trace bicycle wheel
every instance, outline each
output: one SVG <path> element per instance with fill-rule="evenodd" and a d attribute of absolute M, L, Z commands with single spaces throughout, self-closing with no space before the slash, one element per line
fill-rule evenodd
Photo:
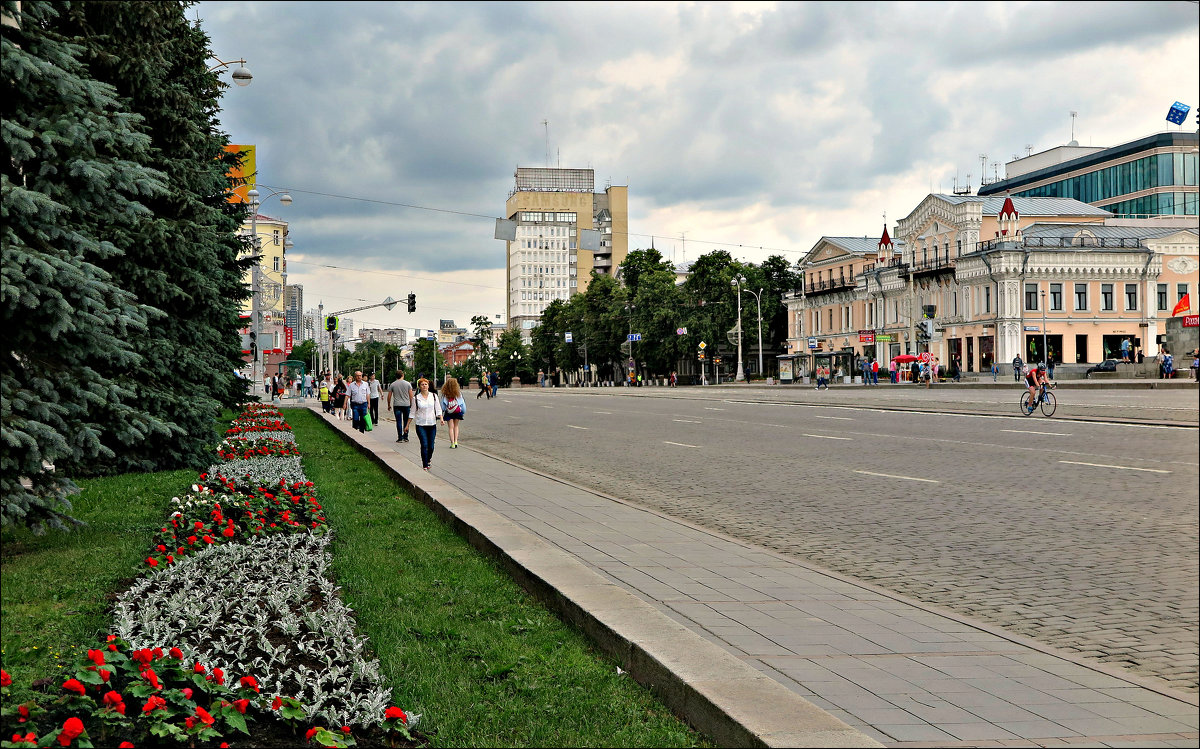
<path fill-rule="evenodd" d="M 1053 416 L 1056 408 L 1056 399 L 1053 393 L 1048 391 L 1044 393 L 1041 404 L 1041 410 L 1044 416 L 1048 417 Z"/>
<path fill-rule="evenodd" d="M 1033 413 L 1037 406 L 1031 405 L 1031 398 L 1029 392 L 1026 391 L 1022 393 L 1020 400 L 1020 407 L 1022 414 L 1027 416 Z"/>

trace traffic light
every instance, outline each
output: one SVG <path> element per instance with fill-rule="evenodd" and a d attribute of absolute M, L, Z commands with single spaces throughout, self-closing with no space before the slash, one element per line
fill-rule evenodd
<path fill-rule="evenodd" d="M 326 330 L 330 332 L 336 331 L 338 326 L 338 318 L 333 316 L 327 317 L 326 326 Z"/>
<path fill-rule="evenodd" d="M 924 337 L 927 340 L 931 340 L 934 333 L 934 321 L 931 319 L 922 320 L 922 325 Z"/>
<path fill-rule="evenodd" d="M 923 305 L 922 308 L 923 314 L 923 318 L 930 320 L 936 317 L 936 305 Z"/>
<path fill-rule="evenodd" d="M 416 298 L 415 293 L 410 293 L 407 298 L 407 308 L 409 313 L 416 312 Z"/>

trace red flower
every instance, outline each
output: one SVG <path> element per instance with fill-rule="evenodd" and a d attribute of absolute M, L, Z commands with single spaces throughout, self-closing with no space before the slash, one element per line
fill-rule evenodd
<path fill-rule="evenodd" d="M 341 726 L 341 730 L 342 732 L 347 734 L 351 733 L 351 729 L 350 726 Z"/>
<path fill-rule="evenodd" d="M 156 547 L 159 552 L 164 552 L 167 550 L 166 549 L 165 545 L 160 544 Z"/>
<path fill-rule="evenodd" d="M 162 698 L 158 696 L 151 696 L 144 705 L 142 710 L 145 715 L 159 709 L 166 709 L 166 701 Z"/>
<path fill-rule="evenodd" d="M 58 737 L 59 744 L 64 747 L 68 746 L 78 737 L 84 732 L 84 726 L 81 720 L 76 717 L 71 717 L 65 721 Z"/>
<path fill-rule="evenodd" d="M 106 664 L 105 657 L 102 650 L 89 649 L 87 652 L 87 658 L 92 661 L 96 667 L 102 666 Z"/>
<path fill-rule="evenodd" d="M 154 567 L 158 566 L 158 562 L 155 558 L 151 557 L 146 559 L 149 566 Z"/>
<path fill-rule="evenodd" d="M 257 680 L 252 676 L 243 676 L 239 681 L 239 686 L 253 689 L 256 692 L 260 692 Z"/>
<path fill-rule="evenodd" d="M 157 660 L 163 658 L 164 654 L 162 649 L 159 647 L 155 647 L 152 652 L 153 659 Z"/>
<path fill-rule="evenodd" d="M 221 532 L 225 537 L 230 538 L 235 535 L 235 531 L 233 526 L 229 525 Z"/>
<path fill-rule="evenodd" d="M 198 661 L 193 668 L 193 672 L 199 674 L 205 674 L 205 667 L 201 664 Z"/>
<path fill-rule="evenodd" d="M 103 696 L 103 705 L 114 710 L 122 715 L 125 715 L 125 705 L 122 696 L 115 691 L 110 691 Z"/>
<path fill-rule="evenodd" d="M 249 699 L 238 699 L 240 700 L 235 700 L 232 704 L 235 709 L 241 714 L 245 714 L 247 708 L 249 703 Z"/>
<path fill-rule="evenodd" d="M 168 555 L 167 554 L 166 559 L 168 563 L 173 563 L 174 561 L 174 556 L 172 555 Z"/>
<path fill-rule="evenodd" d="M 0 686 L 7 687 L 12 684 L 12 680 L 10 674 L 6 671 L 0 669 Z"/>
<path fill-rule="evenodd" d="M 153 661 L 153 652 L 147 648 L 135 650 L 130 653 L 132 659 L 143 666 L 147 666 Z"/>
<path fill-rule="evenodd" d="M 135 745 L 128 741 L 124 741 L 118 745 L 118 749 L 135 749 Z"/>
<path fill-rule="evenodd" d="M 108 683 L 112 673 L 110 670 L 100 669 L 98 673 L 103 683 Z"/>
<path fill-rule="evenodd" d="M 272 703 L 271 710 L 279 710 L 282 705 L 282 700 L 280 696 L 276 696 Z"/>
<path fill-rule="evenodd" d="M 212 544 L 214 543 L 214 539 L 209 535 L 204 535 L 202 539 L 206 544 Z"/>
<path fill-rule="evenodd" d="M 208 680 L 213 680 L 219 685 L 224 685 L 224 673 L 222 669 L 218 668 L 214 668 Z"/>
<path fill-rule="evenodd" d="M 175 659 L 180 660 L 183 658 L 183 654 L 181 650 L 177 647 L 172 647 L 169 652 L 170 656 Z"/>
<path fill-rule="evenodd" d="M 147 679 L 156 690 L 161 690 L 161 685 L 155 672 L 151 669 L 148 668 L 141 672 L 141 676 Z"/>
<path fill-rule="evenodd" d="M 194 535 L 192 535 L 187 538 L 189 545 L 193 545 L 198 542 L 198 538 Z"/>
<path fill-rule="evenodd" d="M 25 705 L 20 705 L 18 709 L 18 713 L 19 717 L 18 722 L 23 723 L 27 721 L 29 717 L 29 708 Z"/>
<path fill-rule="evenodd" d="M 318 729 L 314 727 L 309 729 L 306 733 L 306 741 L 309 741 L 316 734 Z"/>
<path fill-rule="evenodd" d="M 195 718 L 188 716 L 190 717 L 185 718 L 185 726 L 187 730 L 191 730 L 195 724 Z"/>
<path fill-rule="evenodd" d="M 196 716 L 207 726 L 212 726 L 215 720 L 211 714 L 201 707 L 196 707 Z"/>
<path fill-rule="evenodd" d="M 199 529 L 203 528 L 203 523 L 200 521 L 195 521 L 194 524 L 194 528 Z"/>
<path fill-rule="evenodd" d="M 63 683 L 62 687 L 66 690 L 77 694 L 81 696 L 85 695 L 85 688 L 83 684 L 76 679 L 72 678 Z"/>
<path fill-rule="evenodd" d="M 190 700 L 193 694 L 193 690 L 190 688 L 184 688 L 180 691 L 186 699 Z"/>
<path fill-rule="evenodd" d="M 401 708 L 392 706 L 385 711 L 385 719 L 392 719 L 396 718 L 400 719 L 402 723 L 407 724 L 407 717 L 405 713 Z"/>
<path fill-rule="evenodd" d="M 22 745 L 37 746 L 37 735 L 33 732 L 29 732 L 23 737 L 18 733 L 13 734 L 12 740 L 14 744 Z"/>

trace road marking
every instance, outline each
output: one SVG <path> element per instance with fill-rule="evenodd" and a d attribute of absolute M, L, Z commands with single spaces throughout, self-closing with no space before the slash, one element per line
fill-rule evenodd
<path fill-rule="evenodd" d="M 677 423 L 682 423 L 699 424 L 703 422 L 699 421 L 687 420 L 679 419 L 672 420 Z"/>
<path fill-rule="evenodd" d="M 1033 434 L 1055 436 L 1072 436 L 1070 433 L 1057 433 L 1037 431 L 1027 430 L 1019 430 L 1003 429 L 999 431 L 1005 432 L 1016 433 Z"/>
<path fill-rule="evenodd" d="M 802 434 L 805 436 L 816 438 L 830 439 L 835 440 L 843 440 L 852 441 L 853 438 L 845 437 L 839 437 L 823 435 L 809 434 Z"/>
<path fill-rule="evenodd" d="M 1059 463 L 1072 464 L 1093 467 L 1100 467 L 1117 469 L 1141 471 L 1145 472 L 1168 473 L 1173 472 L 1168 470 L 1112 465 L 1072 461 L 1060 460 Z"/>
<path fill-rule="evenodd" d="M 506 403 L 512 403 L 512 401 L 511 400 L 503 399 L 501 400 Z"/>
<path fill-rule="evenodd" d="M 906 476 L 871 472 L 869 471 L 856 470 L 853 472 L 860 474 L 891 478 L 930 483 L 940 483 L 940 481 Z"/>
<path fill-rule="evenodd" d="M 686 447 L 691 448 L 699 448 L 699 446 L 682 443 L 673 442 L 669 441 L 664 441 L 664 444 Z"/>
<path fill-rule="evenodd" d="M 855 419 L 848 417 L 821 416 L 814 416 L 813 418 L 819 419 L 838 420 L 846 420 L 851 421 Z"/>
<path fill-rule="evenodd" d="M 573 425 L 567 424 L 568 427 L 580 430 L 587 430 L 590 428 Z"/>
<path fill-rule="evenodd" d="M 541 407 L 547 409 L 553 409 L 553 406 L 546 405 L 542 405 Z"/>
<path fill-rule="evenodd" d="M 597 411 L 592 413 L 596 414 L 607 415 L 612 415 L 611 412 L 603 412 Z"/>
<path fill-rule="evenodd" d="M 707 407 L 705 407 L 705 410 L 722 411 L 726 410 L 722 408 Z"/>

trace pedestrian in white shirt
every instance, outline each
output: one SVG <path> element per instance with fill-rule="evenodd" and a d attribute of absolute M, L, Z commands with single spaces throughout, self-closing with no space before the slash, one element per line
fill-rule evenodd
<path fill-rule="evenodd" d="M 363 379 L 362 371 L 355 371 L 354 378 L 347 386 L 347 391 L 353 416 L 352 427 L 365 434 L 366 428 L 365 418 L 369 404 L 370 392 L 370 387 Z"/>
<path fill-rule="evenodd" d="M 379 403 L 382 396 L 382 390 L 380 382 L 377 380 L 375 375 L 372 371 L 368 378 L 368 383 L 370 395 L 370 412 L 373 423 L 377 425 L 379 422 Z"/>
<path fill-rule="evenodd" d="M 421 377 L 418 381 L 418 391 L 412 398 L 413 405 L 409 424 L 415 424 L 418 438 L 420 443 L 422 464 L 423 470 L 429 470 L 436 437 L 437 425 L 443 422 L 441 405 L 437 396 L 430 392 L 430 384 L 428 379 Z"/>

